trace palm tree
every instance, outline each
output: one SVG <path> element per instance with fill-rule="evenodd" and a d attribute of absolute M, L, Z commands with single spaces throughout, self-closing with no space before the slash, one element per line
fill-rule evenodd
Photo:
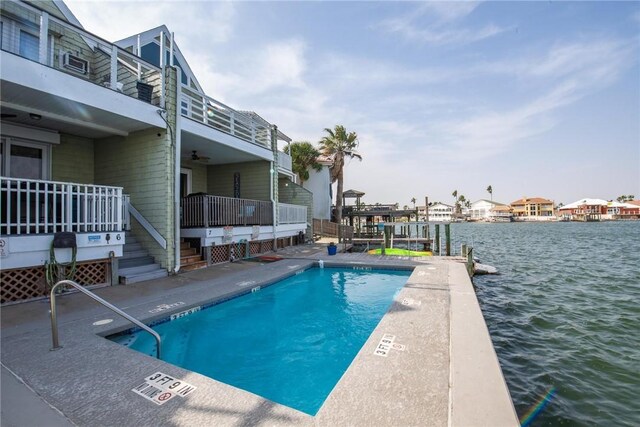
<path fill-rule="evenodd" d="M 489 185 L 486 190 L 490 195 L 491 197 L 491 202 L 492 200 L 492 196 L 493 190 L 491 185 Z"/>
<path fill-rule="evenodd" d="M 413 203 L 413 207 L 415 210 L 416 204 L 416 199 L 414 196 L 411 200 L 411 202 Z"/>
<path fill-rule="evenodd" d="M 311 168 L 319 172 L 322 170 L 322 166 L 317 161 L 317 157 L 321 154 L 310 142 L 304 141 L 294 142 L 284 148 L 284 152 L 292 156 L 292 171 L 298 175 L 301 184 L 309 179 L 309 169 Z"/>
<path fill-rule="evenodd" d="M 336 125 L 333 130 L 326 128 L 323 130 L 328 134 L 323 137 L 319 143 L 321 152 L 326 155 L 333 157 L 333 164 L 330 169 L 332 183 L 337 181 L 336 202 L 336 222 L 341 225 L 342 219 L 342 199 L 344 174 L 343 173 L 345 158 L 356 158 L 362 161 L 362 157 L 355 151 L 359 144 L 356 132 L 347 132 L 344 126 L 340 125 Z M 338 241 L 341 237 L 340 232 L 340 227 L 338 227 Z"/>
<path fill-rule="evenodd" d="M 465 204 L 466 199 L 464 195 L 460 195 L 457 200 L 456 205 L 456 209 L 458 214 L 461 214 L 461 206 Z"/>

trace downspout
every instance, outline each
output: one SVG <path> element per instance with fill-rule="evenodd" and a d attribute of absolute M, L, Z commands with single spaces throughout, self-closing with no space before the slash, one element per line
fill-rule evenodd
<path fill-rule="evenodd" d="M 270 175 L 271 188 L 270 195 L 272 204 L 273 226 L 273 248 L 274 252 L 277 252 L 277 239 L 276 235 L 277 231 L 277 201 L 275 196 L 277 175 L 277 169 L 278 165 L 277 160 L 277 126 L 272 124 L 271 135 L 271 141 L 273 156 L 273 161 L 271 162 Z"/>
<path fill-rule="evenodd" d="M 181 69 L 173 64 L 170 66 L 176 70 L 175 76 L 176 88 L 175 113 L 176 114 L 175 135 L 175 168 L 174 179 L 175 183 L 174 192 L 174 199 L 175 211 L 174 215 L 175 237 L 174 241 L 175 245 L 174 253 L 175 259 L 175 267 L 174 272 L 177 273 L 180 269 L 181 265 L 180 250 L 180 201 L 180 171 L 181 167 L 180 163 L 181 155 L 181 111 L 180 107 L 181 99 L 181 83 L 179 77 L 181 74 Z M 172 32 L 171 43 L 171 58 L 173 58 L 173 34 Z"/>

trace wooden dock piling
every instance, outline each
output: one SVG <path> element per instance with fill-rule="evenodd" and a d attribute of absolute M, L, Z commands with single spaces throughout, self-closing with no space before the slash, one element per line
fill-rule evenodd
<path fill-rule="evenodd" d="M 451 256 L 451 241 L 450 228 L 450 224 L 445 224 L 445 250 L 446 256 Z"/>

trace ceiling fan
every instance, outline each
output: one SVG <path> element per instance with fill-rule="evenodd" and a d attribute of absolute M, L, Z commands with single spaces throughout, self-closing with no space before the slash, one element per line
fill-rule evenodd
<path fill-rule="evenodd" d="M 207 162 L 210 158 L 210 157 L 198 155 L 197 150 L 193 150 L 191 155 L 190 158 L 193 161 L 204 163 L 208 163 Z"/>

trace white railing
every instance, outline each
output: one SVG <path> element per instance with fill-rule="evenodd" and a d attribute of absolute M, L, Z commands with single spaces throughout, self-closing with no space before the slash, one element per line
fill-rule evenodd
<path fill-rule="evenodd" d="M 265 122 L 256 120 L 244 113 L 237 111 L 218 101 L 194 89 L 182 84 L 181 113 L 183 116 L 202 123 L 208 126 L 236 137 L 240 139 L 266 148 L 271 149 L 271 130 Z"/>
<path fill-rule="evenodd" d="M 116 187 L 38 180 L 34 180 L 0 177 L 0 235 L 44 234 L 65 231 L 81 233 L 88 232 L 122 231 L 122 188 Z"/>
<path fill-rule="evenodd" d="M 161 105 L 163 80 L 160 69 L 125 50 L 76 26 L 53 16 L 35 6 L 13 0 L 0 2 L 1 17 L 3 30 L 2 49 L 82 79 L 123 93 L 129 96 L 138 98 L 156 105 Z M 25 33 L 35 38 L 37 33 L 37 49 L 34 43 L 30 45 L 21 39 Z"/>
<path fill-rule="evenodd" d="M 302 206 L 282 203 L 278 203 L 278 212 L 279 214 L 278 221 L 281 224 L 306 223 L 308 221 L 307 216 L 307 206 Z"/>
<path fill-rule="evenodd" d="M 292 157 L 288 154 L 285 153 L 281 151 L 280 151 L 276 154 L 278 154 L 278 167 L 283 169 L 287 171 L 292 171 Z"/>

